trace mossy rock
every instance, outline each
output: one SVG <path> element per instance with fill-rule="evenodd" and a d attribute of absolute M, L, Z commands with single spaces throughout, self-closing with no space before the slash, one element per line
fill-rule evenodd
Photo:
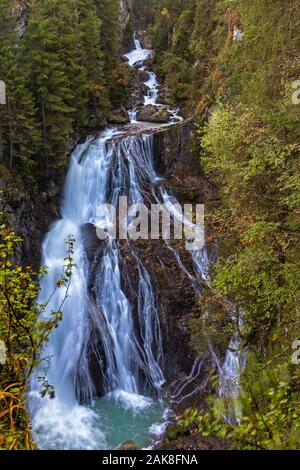
<path fill-rule="evenodd" d="M 139 450 L 139 449 L 134 441 L 129 440 L 122 444 L 118 449 L 119 450 L 126 451 L 130 451 Z"/>
<path fill-rule="evenodd" d="M 128 112 L 123 108 L 120 109 L 116 110 L 115 110 L 110 113 L 108 117 L 108 122 L 112 124 L 123 125 L 121 124 L 126 124 L 130 123 L 130 117 Z"/>
<path fill-rule="evenodd" d="M 159 108 L 158 106 L 152 105 L 146 105 L 138 111 L 137 116 L 138 121 L 157 123 L 166 123 L 170 120 L 171 114 L 168 109 L 164 108 Z"/>

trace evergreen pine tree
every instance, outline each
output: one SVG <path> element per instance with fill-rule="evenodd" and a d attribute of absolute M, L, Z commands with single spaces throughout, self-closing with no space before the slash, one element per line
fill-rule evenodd
<path fill-rule="evenodd" d="M 64 165 L 66 151 L 69 139 L 73 129 L 75 109 L 71 105 L 74 100 L 71 84 L 66 72 L 66 66 L 62 61 L 59 54 L 61 39 L 53 27 L 52 18 L 45 18 L 42 5 L 33 3 L 31 8 L 30 15 L 30 20 L 24 35 L 25 59 L 30 77 L 30 85 L 36 101 L 38 119 L 42 130 L 43 142 L 41 153 L 41 160 L 47 176 L 51 167 L 59 167 Z"/>
<path fill-rule="evenodd" d="M 87 124 L 87 107 L 89 87 L 88 85 L 87 70 L 84 58 L 85 53 L 82 40 L 82 31 L 80 21 L 80 1 L 76 0 L 44 0 L 40 5 L 39 10 L 43 18 L 48 20 L 52 30 L 56 32 L 58 43 L 56 51 L 58 55 L 69 83 L 71 93 L 66 101 L 70 107 L 74 109 L 73 117 L 74 121 L 74 131 Z"/>
<path fill-rule="evenodd" d="M 31 174 L 34 164 L 34 156 L 39 146 L 40 140 L 40 134 L 37 123 L 35 119 L 35 109 L 32 95 L 28 88 L 28 76 L 21 60 L 24 51 L 21 45 L 17 43 L 17 37 L 15 29 L 16 25 L 11 9 L 11 2 L 7 0 L 0 0 L 0 78 L 5 82 L 6 88 L 6 106 L 0 106 L 0 116 L 1 136 L 3 148 L 3 160 L 11 169 L 16 165 L 22 166 L 23 171 L 29 176 Z"/>
<path fill-rule="evenodd" d="M 81 39 L 83 55 L 83 63 L 87 71 L 88 86 L 89 92 L 89 107 L 92 113 L 97 109 L 101 111 L 100 121 L 103 120 L 108 113 L 110 107 L 108 91 L 108 86 L 106 82 L 104 69 L 105 67 L 105 57 L 101 47 L 101 40 L 102 22 L 98 15 L 94 0 L 79 0 L 80 23 L 81 33 Z"/>
<path fill-rule="evenodd" d="M 117 52 L 119 47 L 118 28 L 118 22 L 119 18 L 120 6 L 119 0 L 95 0 L 96 5 L 99 18 L 102 20 L 101 38 L 101 42 L 102 50 L 105 51 L 105 57 L 106 71 L 110 73 L 115 65 Z"/>

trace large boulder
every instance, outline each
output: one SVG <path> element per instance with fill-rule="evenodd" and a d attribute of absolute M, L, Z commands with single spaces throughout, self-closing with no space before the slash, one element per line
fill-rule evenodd
<path fill-rule="evenodd" d="M 174 106 L 175 104 L 175 103 L 170 90 L 168 87 L 164 86 L 160 88 L 158 95 L 158 102 L 162 104 L 170 106 Z"/>
<path fill-rule="evenodd" d="M 171 114 L 168 109 L 164 108 L 159 108 L 158 106 L 152 105 L 151 104 L 143 107 L 137 112 L 137 120 L 139 121 L 157 123 L 166 123 L 170 120 Z"/>
<path fill-rule="evenodd" d="M 140 82 L 144 83 L 144 82 L 148 81 L 149 77 L 149 72 L 148 72 L 145 70 L 138 70 L 137 73 L 137 78 Z"/>
<path fill-rule="evenodd" d="M 111 112 L 108 119 L 109 123 L 114 124 L 126 124 L 130 123 L 130 118 L 129 113 L 123 108 L 119 108 L 121 109 L 114 110 Z"/>

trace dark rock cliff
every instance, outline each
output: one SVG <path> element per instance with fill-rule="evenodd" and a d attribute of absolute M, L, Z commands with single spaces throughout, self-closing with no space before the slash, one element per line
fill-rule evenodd
<path fill-rule="evenodd" d="M 156 169 L 158 173 L 167 179 L 164 185 L 174 191 L 180 203 L 204 203 L 207 211 L 218 197 L 216 188 L 211 185 L 200 169 L 200 150 L 196 142 L 196 125 L 194 119 L 191 118 L 177 124 L 157 130 L 154 134 L 154 154 Z"/>
<path fill-rule="evenodd" d="M 0 170 L 0 212 L 2 221 L 12 227 L 18 236 L 22 238 L 23 242 L 19 247 L 16 261 L 20 262 L 24 265 L 32 265 L 36 271 L 39 268 L 41 260 L 41 249 L 42 241 L 49 228 L 50 224 L 59 217 L 59 196 L 60 190 L 52 181 L 44 191 L 39 191 L 33 188 L 29 188 L 24 185 L 21 178 L 15 178 L 8 172 Z"/>

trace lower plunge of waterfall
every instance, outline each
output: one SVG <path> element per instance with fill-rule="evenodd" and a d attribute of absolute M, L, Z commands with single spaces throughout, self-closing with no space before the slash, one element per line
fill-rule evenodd
<path fill-rule="evenodd" d="M 133 441 L 138 448 L 148 448 L 164 434 L 168 420 L 169 412 L 164 403 L 160 401 L 137 395 L 127 394 L 121 391 L 112 393 L 102 398 L 95 399 L 91 405 L 85 405 L 76 404 L 70 407 L 65 407 L 55 399 L 46 406 L 42 408 L 42 412 L 35 414 L 32 423 L 35 438 L 38 448 L 44 450 L 111 450 L 116 449 L 126 442 Z"/>
<path fill-rule="evenodd" d="M 163 371 L 163 351 L 159 317 L 150 278 L 144 266 L 133 251 L 139 276 L 138 290 L 137 325 L 133 321 L 133 308 L 122 285 L 122 255 L 117 241 L 107 239 L 102 248 L 102 252 L 94 263 L 94 281 L 91 289 L 91 268 L 87 259 L 83 229 L 87 226 L 97 226 L 97 204 L 108 202 L 116 205 L 117 198 L 125 192 L 131 203 L 142 203 L 146 189 L 156 186 L 157 177 L 153 165 L 152 136 L 141 131 L 135 136 L 127 136 L 128 128 L 119 127 L 115 129 L 109 128 L 97 138 L 78 146 L 72 154 L 70 166 L 66 180 L 61 209 L 62 218 L 51 226 L 43 244 L 43 265 L 47 267 L 47 275 L 41 280 L 40 303 L 49 302 L 45 317 L 50 316 L 52 311 L 58 309 L 66 292 L 61 289 L 52 294 L 60 275 L 66 253 L 65 240 L 70 236 L 75 238 L 74 258 L 75 268 L 63 310 L 63 318 L 57 329 L 52 333 L 43 351 L 47 361 L 34 372 L 31 382 L 28 401 L 34 438 L 39 449 L 64 450 L 108 450 L 117 448 L 131 439 L 140 448 L 146 448 L 157 442 L 164 432 L 171 413 L 163 398 L 162 388 L 165 381 Z M 151 55 L 151 51 L 143 48 L 135 36 L 135 50 L 127 55 L 129 64 L 142 69 L 144 63 Z M 155 74 L 149 70 L 149 78 L 145 84 L 149 91 L 144 100 L 145 104 L 157 104 L 158 84 Z M 51 398 L 47 395 L 42 398 L 40 376 L 54 388 L 55 396 Z M 145 123 L 138 123 L 132 109 L 132 125 L 136 130 L 145 129 Z M 91 369 L 96 367 L 101 386 L 100 398 L 96 398 L 99 391 Z M 170 110 L 174 121 L 176 110 Z M 101 342 L 101 358 L 98 348 Z"/>
<path fill-rule="evenodd" d="M 129 205 L 145 203 L 167 203 L 177 201 L 161 186 L 162 181 L 155 172 L 153 154 L 153 125 L 136 122 L 136 113 L 134 109 L 130 112 L 132 132 L 128 132 L 128 127 L 108 128 L 98 137 L 77 146 L 72 154 L 61 206 L 61 218 L 51 226 L 43 244 L 43 265 L 47 267 L 47 275 L 42 279 L 39 302 L 46 305 L 45 319 L 50 318 L 51 312 L 59 310 L 64 298 L 62 320 L 43 349 L 43 357 L 47 358 L 32 376 L 28 398 L 32 430 L 39 449 L 88 450 L 108 450 L 117 448 L 127 441 L 134 441 L 139 448 L 149 448 L 160 440 L 173 414 L 167 402 L 181 399 L 181 395 L 189 396 L 188 386 L 200 375 L 202 364 L 197 360 L 189 377 L 177 382 L 167 395 L 165 387 L 163 340 L 155 293 L 150 276 L 130 241 L 126 246 L 135 265 L 136 280 L 133 287 L 126 273 L 126 264 L 120 242 L 109 237 L 97 245 L 91 261 L 87 241 L 90 233 L 106 222 L 97 210 L 99 204 L 109 203 L 116 208 L 120 196 L 127 196 Z M 195 288 L 199 280 L 207 283 L 209 259 L 205 248 L 191 253 L 194 266 L 194 275 L 188 272 L 176 250 L 166 243 L 177 263 Z M 66 239 L 71 236 L 75 239 L 73 259 L 75 266 L 68 291 L 56 288 L 66 256 Z M 130 65 L 145 72 L 144 62 L 151 56 L 151 51 L 143 48 L 135 36 L 135 50 L 126 55 Z M 164 107 L 157 102 L 159 85 L 155 73 L 148 71 L 149 78 L 145 83 L 148 91 L 143 103 Z M 54 388 L 54 397 L 43 396 L 40 377 Z M 168 125 L 181 119 L 176 109 L 169 109 L 171 118 Z M 132 289 L 136 300 L 132 302 Z"/>

